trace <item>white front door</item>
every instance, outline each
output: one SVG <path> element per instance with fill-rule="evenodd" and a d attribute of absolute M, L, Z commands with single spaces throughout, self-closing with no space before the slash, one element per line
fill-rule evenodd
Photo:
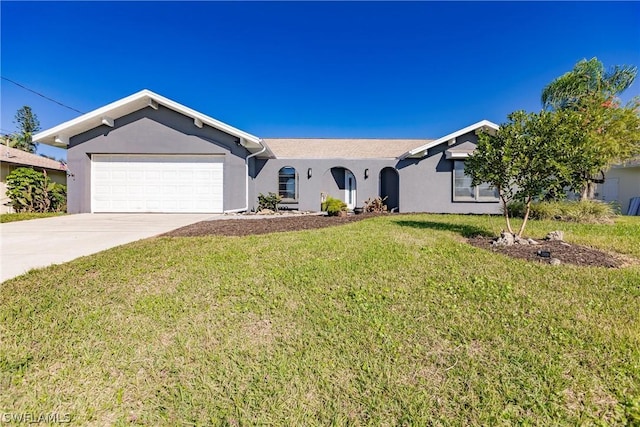
<path fill-rule="evenodd" d="M 349 171 L 345 169 L 345 201 L 348 209 L 353 209 L 356 205 L 356 181 L 354 175 Z"/>

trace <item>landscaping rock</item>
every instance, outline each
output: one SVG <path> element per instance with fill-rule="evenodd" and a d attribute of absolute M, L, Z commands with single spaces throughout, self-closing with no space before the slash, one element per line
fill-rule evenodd
<path fill-rule="evenodd" d="M 563 241 L 564 237 L 564 235 L 563 231 L 558 230 L 550 232 L 546 235 L 545 240 L 554 241 Z"/>
<path fill-rule="evenodd" d="M 551 258 L 556 258 L 560 260 L 562 265 L 569 264 L 583 266 L 595 266 L 609 268 L 616 268 L 638 261 L 631 261 L 625 257 L 604 252 L 589 247 L 585 247 L 577 244 L 566 245 L 559 241 L 545 241 L 539 240 L 537 245 L 523 245 L 497 246 L 493 243 L 495 239 L 479 236 L 467 239 L 474 246 L 489 250 L 493 253 L 498 253 L 509 256 L 550 265 Z"/>
<path fill-rule="evenodd" d="M 492 245 L 497 246 L 508 246 L 513 245 L 515 241 L 515 237 L 513 234 L 503 231 L 502 230 L 500 237 L 493 241 Z"/>
<path fill-rule="evenodd" d="M 259 211 L 258 214 L 263 215 L 272 215 L 276 213 L 273 210 L 269 209 L 263 209 Z"/>
<path fill-rule="evenodd" d="M 516 244 L 525 245 L 536 245 L 539 243 L 534 240 L 530 238 L 523 238 L 515 236 L 515 242 Z"/>
<path fill-rule="evenodd" d="M 529 238 L 523 238 L 511 233 L 506 232 L 502 230 L 500 237 L 496 239 L 492 242 L 492 245 L 497 246 L 501 246 L 522 245 L 536 245 L 539 243 L 534 240 Z"/>
<path fill-rule="evenodd" d="M 550 261 L 550 265 L 560 265 L 561 263 L 561 261 L 557 258 L 551 258 Z"/>

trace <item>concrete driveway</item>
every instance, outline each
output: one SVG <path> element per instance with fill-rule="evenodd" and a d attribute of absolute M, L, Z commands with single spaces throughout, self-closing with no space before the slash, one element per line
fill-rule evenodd
<path fill-rule="evenodd" d="M 79 257 L 99 252 L 119 245 L 154 236 L 200 221 L 222 217 L 224 215 L 200 214 L 77 214 L 57 217 L 7 223 L 0 224 L 1 258 L 0 282 L 10 279 L 26 272 L 31 269 L 70 261 Z"/>

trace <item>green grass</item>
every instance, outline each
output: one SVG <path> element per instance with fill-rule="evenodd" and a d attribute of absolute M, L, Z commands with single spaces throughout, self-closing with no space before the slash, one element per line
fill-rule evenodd
<path fill-rule="evenodd" d="M 6 223 L 10 222 L 30 220 L 35 219 L 52 217 L 66 214 L 62 212 L 48 212 L 46 213 L 8 213 L 0 215 L 0 223 Z"/>
<path fill-rule="evenodd" d="M 640 264 L 617 270 L 536 264 L 495 255 L 464 243 L 463 235 L 495 234 L 503 227 L 500 217 L 413 215 L 376 217 L 336 228 L 245 237 L 157 238 L 134 243 L 62 265 L 32 272 L 0 285 L 0 412 L 69 413 L 74 424 L 119 425 L 134 423 L 149 425 L 426 425 L 544 425 L 631 424 L 640 422 Z M 528 234 L 538 238 L 555 228 L 565 230 L 565 239 L 640 257 L 640 218 L 623 218 L 614 225 L 587 225 L 532 221 Z"/>

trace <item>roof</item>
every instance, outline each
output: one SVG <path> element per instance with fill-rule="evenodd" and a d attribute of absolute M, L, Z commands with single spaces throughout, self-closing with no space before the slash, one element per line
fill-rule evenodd
<path fill-rule="evenodd" d="M 430 141 L 421 146 L 411 149 L 399 156 L 400 159 L 409 158 L 418 158 L 426 156 L 429 149 L 434 147 L 443 143 L 455 142 L 455 139 L 468 133 L 474 131 L 481 129 L 493 131 L 497 131 L 499 129 L 498 125 L 487 120 L 483 120 L 440 138 L 435 140 Z"/>
<path fill-rule="evenodd" d="M 0 147 L 0 162 L 5 162 L 15 164 L 55 170 L 66 170 L 66 166 L 62 162 L 37 155 L 14 148 L 5 146 Z"/>
<path fill-rule="evenodd" d="M 349 139 L 297 138 L 267 138 L 263 140 L 269 147 L 276 158 L 316 159 L 321 158 L 334 159 L 396 158 L 406 151 L 427 143 L 428 139 Z"/>
<path fill-rule="evenodd" d="M 138 92 L 49 129 L 38 133 L 33 136 L 33 141 L 66 149 L 70 138 L 99 126 L 104 125 L 113 127 L 115 119 L 147 107 L 156 109 L 160 105 L 194 119 L 194 125 L 201 128 L 204 124 L 222 131 L 238 138 L 243 146 L 253 154 L 265 150 L 264 155 L 269 156 L 270 152 L 261 142 L 260 138 L 229 125 L 148 90 L 144 89 Z"/>

